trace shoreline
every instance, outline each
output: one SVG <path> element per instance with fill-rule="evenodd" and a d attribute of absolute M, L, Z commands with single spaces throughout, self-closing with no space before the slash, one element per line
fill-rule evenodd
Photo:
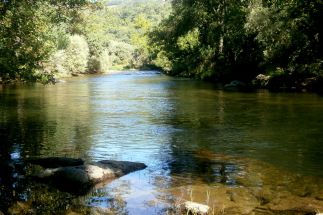
<path fill-rule="evenodd" d="M 281 80 L 277 80 L 277 78 L 260 74 L 250 82 L 245 82 L 237 80 L 233 80 L 230 82 L 218 82 L 210 80 L 205 80 L 193 78 L 189 78 L 192 80 L 199 80 L 213 84 L 219 89 L 230 92 L 255 92 L 261 90 L 267 90 L 273 93 L 312 93 L 316 94 L 321 95 L 323 94 L 323 78 L 319 77 L 305 78 L 307 79 L 299 80 L 297 83 L 292 80 L 287 79 Z M 55 84 L 63 82 L 70 79 L 83 77 L 88 76 L 106 75 L 110 75 L 126 73 L 140 71 L 158 71 L 168 76 L 173 77 L 186 77 L 184 76 L 173 76 L 159 70 L 151 70 L 129 69 L 117 70 L 119 69 L 113 69 L 106 72 L 92 72 L 72 74 L 68 76 L 60 76 L 54 77 L 52 81 L 45 82 L 33 81 L 14 79 L 3 80 L 0 77 L 0 87 L 2 88 L 6 86 L 40 83 L 45 85 L 50 84 Z"/>

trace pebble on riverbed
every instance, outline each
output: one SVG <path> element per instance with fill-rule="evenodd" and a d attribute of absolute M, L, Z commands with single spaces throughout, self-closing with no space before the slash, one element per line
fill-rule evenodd
<path fill-rule="evenodd" d="M 210 209 L 210 207 L 206 205 L 190 201 L 185 201 L 181 206 L 181 210 L 186 212 L 184 213 L 186 214 L 190 214 L 190 213 L 198 215 L 207 215 Z"/>

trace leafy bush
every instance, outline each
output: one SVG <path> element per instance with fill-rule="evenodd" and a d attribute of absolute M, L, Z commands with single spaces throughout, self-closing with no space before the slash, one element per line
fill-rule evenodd
<path fill-rule="evenodd" d="M 111 67 L 112 66 L 111 57 L 109 54 L 109 52 L 106 48 L 98 57 L 96 56 L 92 56 L 89 58 L 88 65 L 88 72 L 93 73 L 99 72 L 102 73 L 107 73 L 108 71 Z"/>
<path fill-rule="evenodd" d="M 68 73 L 72 74 L 83 73 L 86 71 L 89 54 L 89 49 L 88 45 L 86 41 L 82 36 L 78 35 L 74 35 L 70 36 L 70 41 L 65 51 L 65 59 L 64 66 Z"/>
<path fill-rule="evenodd" d="M 112 65 L 111 58 L 109 54 L 108 50 L 104 50 L 101 54 L 99 59 L 100 65 L 100 72 L 106 73 Z"/>
<path fill-rule="evenodd" d="M 129 65 L 130 62 L 132 58 L 134 51 L 134 47 L 131 45 L 127 43 L 114 41 L 110 41 L 109 45 L 106 51 L 107 51 L 109 56 L 110 56 L 113 65 Z"/>
<path fill-rule="evenodd" d="M 45 71 L 48 72 L 53 73 L 58 77 L 65 77 L 82 73 L 86 72 L 89 58 L 89 50 L 88 45 L 86 41 L 82 36 L 78 35 L 69 36 L 69 42 L 65 50 L 59 50 L 52 54 L 48 62 L 45 66 Z"/>
<path fill-rule="evenodd" d="M 67 70 L 66 69 L 64 65 L 66 57 L 65 52 L 65 50 L 58 50 L 51 56 L 48 64 L 46 67 L 45 72 L 46 70 L 54 74 L 59 77 L 65 77 L 69 75 Z"/>
<path fill-rule="evenodd" d="M 89 73 L 95 73 L 100 71 L 100 59 L 99 61 L 98 57 L 92 55 L 88 60 L 88 62 L 87 69 Z"/>

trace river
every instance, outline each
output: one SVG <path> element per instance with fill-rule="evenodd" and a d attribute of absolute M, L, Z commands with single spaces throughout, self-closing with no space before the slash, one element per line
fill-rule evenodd
<path fill-rule="evenodd" d="M 323 97 L 314 94 L 300 93 L 273 93 L 261 91 L 251 93 L 227 92 L 218 89 L 210 83 L 180 78 L 169 77 L 154 71 L 126 71 L 121 73 L 73 78 L 54 85 L 36 85 L 10 86 L 0 88 L 0 130 L 1 144 L 0 148 L 1 162 L 12 162 L 16 165 L 13 170 L 1 172 L 0 211 L 13 213 L 62 214 L 90 214 L 101 213 L 124 214 L 176 214 L 176 205 L 185 200 L 193 200 L 210 206 L 215 213 L 230 214 L 240 214 L 244 211 L 259 214 L 263 211 L 280 212 L 289 209 L 291 202 L 314 205 L 316 211 L 323 207 Z M 90 161 L 109 159 L 144 162 L 148 167 L 144 170 L 132 173 L 96 188 L 86 196 L 77 196 L 59 191 L 45 185 L 26 181 L 23 175 L 29 171 L 23 164 L 27 158 L 61 156 L 80 158 Z"/>

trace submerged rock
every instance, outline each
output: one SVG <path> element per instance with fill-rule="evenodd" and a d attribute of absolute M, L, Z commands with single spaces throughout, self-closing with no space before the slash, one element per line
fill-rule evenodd
<path fill-rule="evenodd" d="M 245 83 L 237 80 L 235 80 L 231 82 L 230 83 L 225 85 L 224 88 L 224 90 L 229 91 L 236 91 L 247 90 L 248 87 L 247 86 Z"/>
<path fill-rule="evenodd" d="M 115 214 L 111 209 L 107 208 L 97 207 L 93 207 L 91 210 L 91 215 L 108 215 Z"/>
<path fill-rule="evenodd" d="M 56 167 L 58 168 L 48 168 L 33 176 L 39 180 L 51 184 L 61 190 L 77 194 L 85 194 L 96 184 L 117 178 L 132 172 L 146 168 L 146 164 L 135 162 L 121 161 L 107 160 L 103 160 L 98 162 L 88 163 L 81 162 L 81 159 L 59 158 L 44 158 L 46 159 L 33 160 L 32 164 L 38 164 L 44 167 Z M 59 164 L 63 166 L 58 167 Z M 54 163 L 55 160 L 58 163 Z M 72 164 L 69 167 L 68 164 Z"/>
<path fill-rule="evenodd" d="M 185 212 L 185 214 L 190 214 L 203 215 L 207 215 L 209 213 L 210 207 L 206 205 L 190 201 L 187 201 L 183 203 L 181 207 L 183 212 Z"/>

